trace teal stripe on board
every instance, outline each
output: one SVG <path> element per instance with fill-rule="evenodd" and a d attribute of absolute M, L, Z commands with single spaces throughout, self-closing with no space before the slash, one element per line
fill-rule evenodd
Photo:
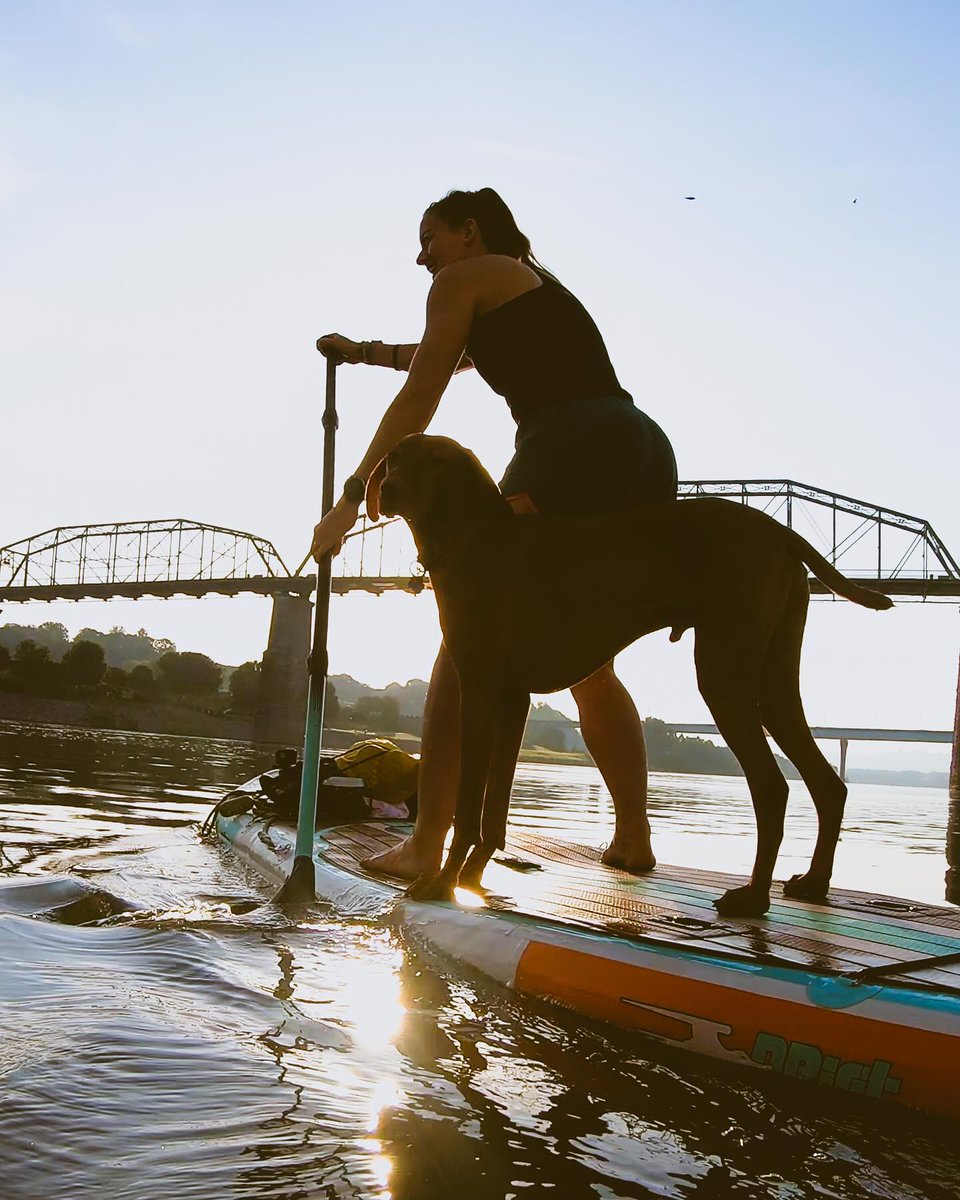
<path fill-rule="evenodd" d="M 951 953 L 960 951 L 960 938 L 941 935 L 919 930 L 913 931 L 904 926 L 879 923 L 869 919 L 864 921 L 845 915 L 826 914 L 819 911 L 807 913 L 793 909 L 785 910 L 774 905 L 768 917 L 783 920 L 786 912 L 790 923 L 817 932 L 850 937 L 862 941 L 897 946 L 914 951 L 935 955 Z"/>
<path fill-rule="evenodd" d="M 768 928 L 788 931 L 790 927 L 816 932 L 850 937 L 856 940 L 894 945 L 910 950 L 927 950 L 931 955 L 960 951 L 960 935 L 939 934 L 926 930 L 914 930 L 904 923 L 833 910 L 809 909 L 783 905 L 774 900 L 767 918 Z M 698 902 L 697 906 L 713 908 L 712 901 L 716 894 L 715 890 L 672 881 L 638 881 L 617 890 L 655 902 L 657 898 L 688 898 Z"/>

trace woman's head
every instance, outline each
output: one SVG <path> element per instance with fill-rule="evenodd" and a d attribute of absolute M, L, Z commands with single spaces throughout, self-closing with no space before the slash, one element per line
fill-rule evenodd
<path fill-rule="evenodd" d="M 475 191 L 454 190 L 427 207 L 421 224 L 420 233 L 421 251 L 417 261 L 428 268 L 432 274 L 453 261 L 483 253 L 503 254 L 529 264 L 537 264 L 531 253 L 529 239 L 520 231 L 510 210 L 497 192 L 489 187 Z"/>

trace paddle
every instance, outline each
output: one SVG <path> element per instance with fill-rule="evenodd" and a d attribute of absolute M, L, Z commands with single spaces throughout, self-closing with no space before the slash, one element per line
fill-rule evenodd
<path fill-rule="evenodd" d="M 308 660 L 308 688 L 302 774 L 294 863 L 289 876 L 275 897 L 278 903 L 307 903 L 315 899 L 315 875 L 313 855 L 325 689 L 328 665 L 327 648 L 333 553 L 324 554 L 318 564 L 312 647 Z M 336 371 L 338 359 L 328 356 L 326 366 L 326 388 L 323 418 L 323 451 L 321 515 L 325 515 L 333 506 L 335 435 L 338 424 L 336 409 Z"/>

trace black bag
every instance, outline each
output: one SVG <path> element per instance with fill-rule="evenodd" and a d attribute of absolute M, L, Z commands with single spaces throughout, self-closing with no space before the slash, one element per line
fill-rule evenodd
<path fill-rule="evenodd" d="M 298 817 L 303 768 L 294 751 L 277 751 L 278 766 L 260 777 L 259 782 L 262 795 L 254 804 L 254 811 L 259 815 L 266 815 L 283 821 L 296 823 Z M 362 787 L 343 787 L 325 782 L 338 774 L 337 754 L 321 754 L 318 773 L 317 823 L 323 825 L 363 820 L 370 816 L 370 805 Z"/>

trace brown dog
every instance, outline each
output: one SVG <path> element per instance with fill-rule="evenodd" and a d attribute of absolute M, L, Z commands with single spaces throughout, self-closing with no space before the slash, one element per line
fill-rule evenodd
<path fill-rule="evenodd" d="M 873 609 L 887 609 L 893 602 L 846 579 L 801 537 L 758 510 L 718 498 L 687 499 L 592 520 L 515 515 L 474 455 L 449 438 L 413 434 L 389 454 L 379 502 L 384 515 L 402 515 L 409 523 L 436 595 L 444 638 L 459 675 L 461 695 L 461 763 L 453 842 L 439 876 L 416 881 L 409 893 L 419 898 L 449 898 L 456 883 L 475 888 L 494 850 L 504 846 L 510 792 L 531 693 L 551 693 L 582 681 L 643 634 L 672 626 L 672 641 L 693 627 L 698 685 L 722 736 L 744 769 L 757 819 L 758 845 L 750 884 L 728 891 L 714 903 L 723 915 L 760 916 L 768 910 L 773 871 L 781 842 L 788 787 L 764 736 L 766 729 L 797 768 L 813 798 L 818 817 L 818 836 L 809 871 L 784 884 L 785 895 L 817 902 L 827 896 L 847 789 L 818 749 L 807 726 L 799 691 L 800 650 L 809 594 L 806 566 L 835 593 Z"/>

